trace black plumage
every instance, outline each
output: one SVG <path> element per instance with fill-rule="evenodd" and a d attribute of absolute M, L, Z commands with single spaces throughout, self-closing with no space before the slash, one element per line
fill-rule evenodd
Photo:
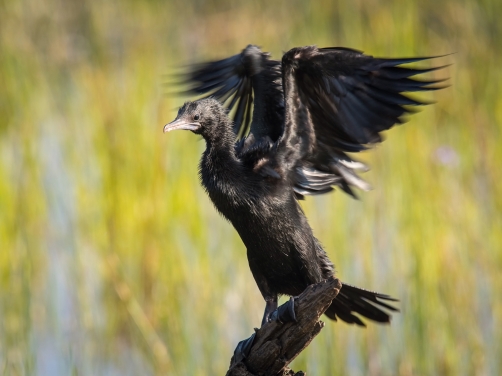
<path fill-rule="evenodd" d="M 337 187 L 355 197 L 354 187 L 364 190 L 371 188 L 355 172 L 367 168 L 346 153 L 361 151 L 382 140 L 380 132 L 402 122 L 402 116 L 412 112 L 410 107 L 425 104 L 401 93 L 439 89 L 438 80 L 421 81 L 410 77 L 440 68 L 416 69 L 399 66 L 429 58 L 391 59 L 375 58 L 347 48 L 318 48 L 314 46 L 295 48 L 283 55 L 282 62 L 273 60 L 256 46 L 250 45 L 239 54 L 226 59 L 195 66 L 188 74 L 187 80 L 193 84 L 191 91 L 206 98 L 184 104 L 173 122 L 164 126 L 164 131 L 187 129 L 204 137 L 207 147 L 200 162 L 200 176 L 202 184 L 218 211 L 232 223 L 246 246 L 249 266 L 266 303 L 263 323 L 276 308 L 279 294 L 298 295 L 309 285 L 334 275 L 334 267 L 312 231 L 297 200 L 309 195 L 326 193 Z M 343 284 L 341 291 L 325 314 L 329 317 L 364 326 L 357 314 L 378 322 L 390 322 L 390 316 L 386 310 L 397 310 L 384 301 L 395 300 L 388 296 Z"/>

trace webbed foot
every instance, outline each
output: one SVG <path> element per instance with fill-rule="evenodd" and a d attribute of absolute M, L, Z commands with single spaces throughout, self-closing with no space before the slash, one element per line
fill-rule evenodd
<path fill-rule="evenodd" d="M 253 333 L 250 337 L 246 339 L 239 342 L 235 350 L 234 349 L 234 354 L 232 358 L 231 365 L 238 363 L 245 359 L 249 354 L 252 346 L 254 342 L 255 336 L 256 333 Z"/>
<path fill-rule="evenodd" d="M 296 322 L 296 316 L 294 308 L 294 297 L 290 297 L 290 300 L 280 306 L 272 313 L 270 317 L 270 321 L 275 320 L 279 322 L 280 323 L 284 323 L 292 321 Z"/>

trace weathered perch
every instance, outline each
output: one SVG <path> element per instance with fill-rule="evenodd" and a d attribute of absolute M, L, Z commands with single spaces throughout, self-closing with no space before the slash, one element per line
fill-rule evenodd
<path fill-rule="evenodd" d="M 253 376 L 278 375 L 282 376 L 305 375 L 302 371 L 296 373 L 286 366 L 305 349 L 324 326 L 324 322 L 319 320 L 320 316 L 325 312 L 343 285 L 338 279 L 332 277 L 324 281 L 310 286 L 300 295 L 295 300 L 295 309 L 297 322 L 282 323 L 275 321 L 266 324 L 256 332 L 255 339 L 248 356 L 240 362 L 235 362 L 233 356 L 226 376 Z"/>

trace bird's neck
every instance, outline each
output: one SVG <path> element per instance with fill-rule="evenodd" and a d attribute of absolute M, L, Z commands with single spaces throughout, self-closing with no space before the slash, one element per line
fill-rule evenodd
<path fill-rule="evenodd" d="M 213 168 L 220 166 L 226 166 L 236 164 L 238 161 L 238 159 L 235 152 L 233 140 L 215 140 L 209 141 L 205 141 L 207 145 L 205 154 L 205 158 L 207 162 L 211 164 Z"/>
<path fill-rule="evenodd" d="M 223 171 L 227 176 L 229 171 L 238 171 L 240 163 L 235 151 L 235 135 L 231 127 L 231 124 L 225 124 L 225 127 L 220 128 L 221 132 L 214 136 L 206 138 L 206 149 L 201 162 L 202 163 L 201 167 L 208 169 L 211 173 L 220 175 Z"/>

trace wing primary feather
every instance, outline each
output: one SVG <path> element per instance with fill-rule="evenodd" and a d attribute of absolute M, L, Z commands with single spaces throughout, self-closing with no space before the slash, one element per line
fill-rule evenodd
<path fill-rule="evenodd" d="M 391 66 L 393 67 L 386 67 L 382 68 L 375 73 L 376 76 L 385 77 L 391 79 L 398 79 L 410 77 L 435 71 L 443 69 L 450 65 L 444 65 L 442 66 L 427 68 L 423 69 L 423 68 L 417 69 L 419 68 L 410 68 Z"/>
<path fill-rule="evenodd" d="M 385 67 L 389 67 L 406 64 L 427 60 L 443 57 L 448 55 L 443 55 L 439 56 L 422 57 L 406 58 L 372 58 L 372 65 L 373 69 L 379 69 Z"/>
<path fill-rule="evenodd" d="M 251 122 L 252 109 L 253 101 L 253 94 L 252 90 L 248 90 L 246 114 L 244 124 L 245 128 L 243 130 L 243 135 L 247 135 L 249 133 Z"/>
<path fill-rule="evenodd" d="M 242 136 L 241 131 L 242 131 L 241 127 L 242 121 L 243 120 L 246 107 L 246 96 L 242 96 L 238 98 L 237 108 L 234 119 L 234 125 L 235 129 L 239 130 L 238 133 L 238 137 L 241 138 Z M 246 87 L 247 85 L 247 79 L 245 80 L 246 82 L 242 84 Z"/>

